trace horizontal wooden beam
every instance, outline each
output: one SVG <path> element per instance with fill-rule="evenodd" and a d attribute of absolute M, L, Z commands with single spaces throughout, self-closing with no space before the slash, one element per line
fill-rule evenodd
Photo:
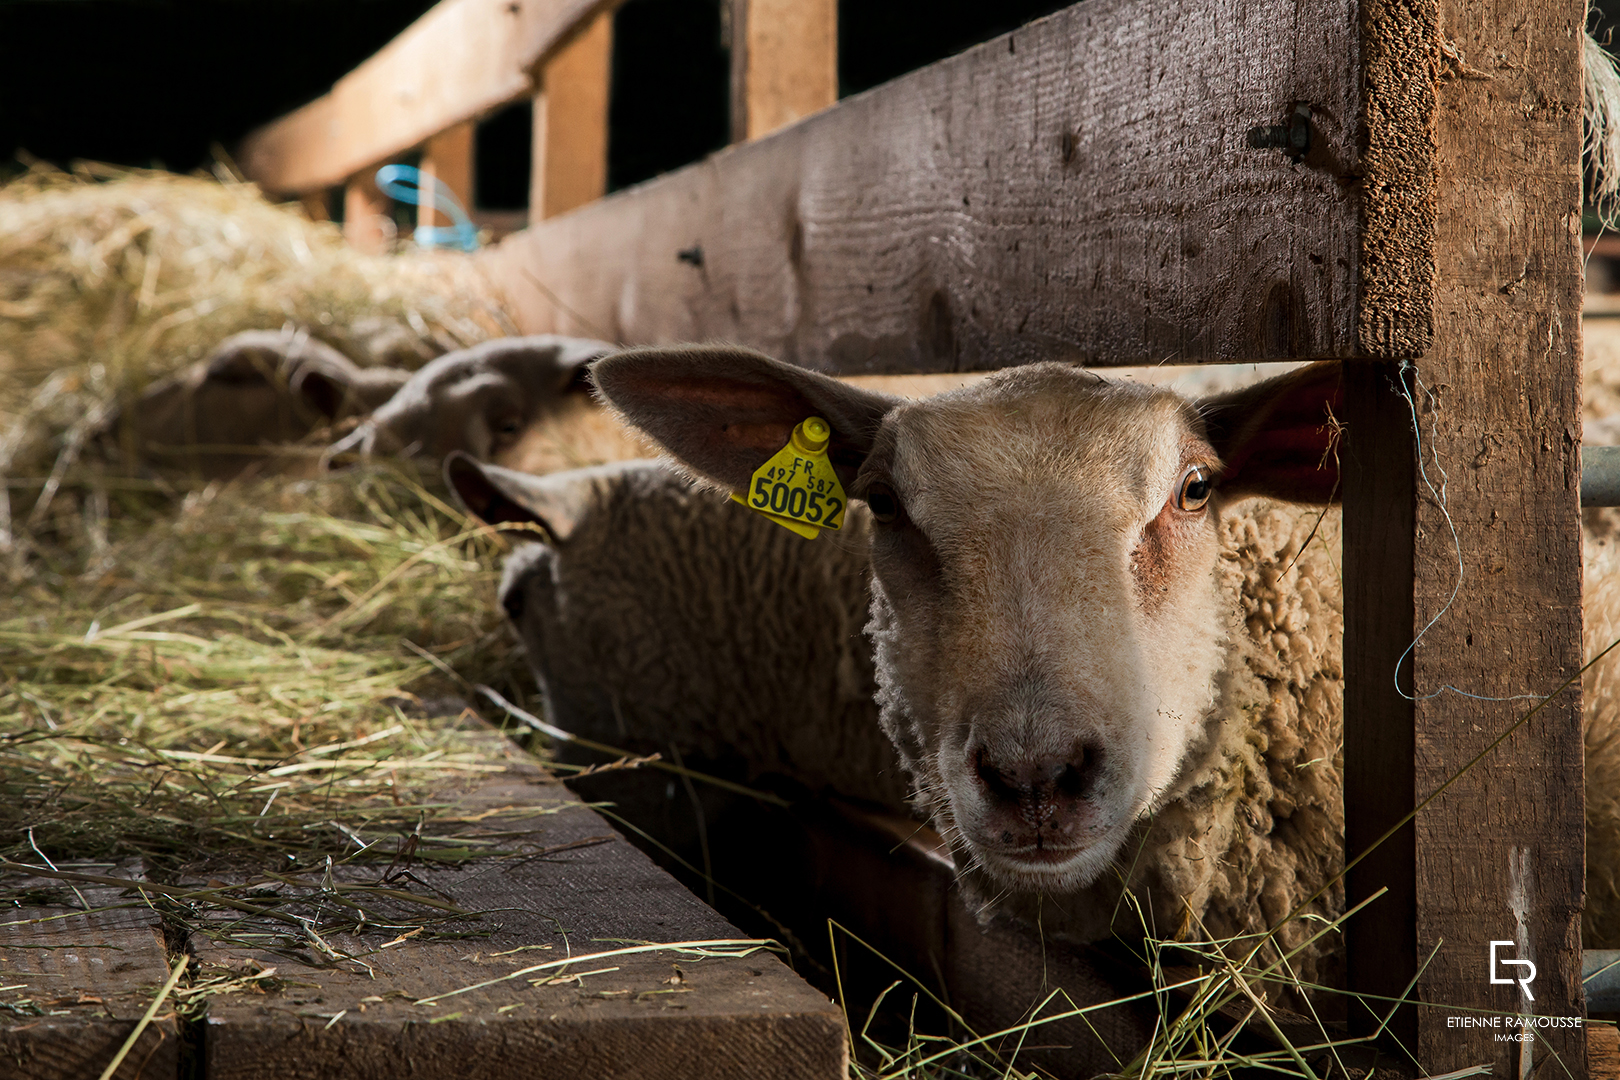
<path fill-rule="evenodd" d="M 615 0 L 442 0 L 375 55 L 338 82 L 328 94 L 246 136 L 237 158 L 247 177 L 273 193 L 300 194 L 341 183 L 359 171 L 416 146 L 451 127 L 535 93 L 534 69 L 598 14 L 615 6 Z"/>
<path fill-rule="evenodd" d="M 511 237 L 485 258 L 511 297 L 525 331 L 570 330 L 636 343 L 728 338 L 809 367 L 846 372 L 978 369 L 1055 356 L 1112 364 L 1356 355 L 1360 249 L 1356 132 L 1360 110 L 1355 9 L 1329 0 L 1090 0 L 854 98 L 769 136 Z M 1251 145 L 1250 129 L 1286 123 L 1299 100 L 1311 103 L 1310 148 L 1301 161 Z M 1388 320 L 1428 316 L 1401 307 Z"/>

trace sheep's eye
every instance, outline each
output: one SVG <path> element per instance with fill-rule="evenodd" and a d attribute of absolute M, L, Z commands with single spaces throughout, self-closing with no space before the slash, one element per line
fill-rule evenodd
<path fill-rule="evenodd" d="M 900 502 L 892 488 L 882 483 L 873 483 L 864 496 L 873 519 L 882 524 L 888 524 L 896 521 L 901 512 Z"/>
<path fill-rule="evenodd" d="M 1208 472 L 1203 466 L 1193 466 L 1186 471 L 1181 480 L 1174 503 L 1178 509 L 1190 512 L 1201 510 L 1208 503 L 1212 493 L 1212 486 Z"/>

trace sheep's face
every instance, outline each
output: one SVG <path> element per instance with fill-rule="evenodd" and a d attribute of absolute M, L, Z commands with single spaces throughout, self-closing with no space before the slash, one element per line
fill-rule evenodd
<path fill-rule="evenodd" d="M 553 675 L 545 661 L 553 654 L 553 633 L 557 626 L 557 592 L 555 551 L 550 546 L 538 543 L 523 543 L 506 560 L 497 599 L 520 640 L 524 643 L 529 662 L 544 697 L 553 701 L 556 696 Z"/>
<path fill-rule="evenodd" d="M 1328 362 L 1192 404 L 1170 393 L 1113 383 L 1056 363 L 1011 369 L 971 387 L 915 403 L 875 393 L 726 345 L 630 351 L 602 360 L 593 369 L 598 389 L 625 417 L 698 472 L 737 492 L 788 440 L 795 424 L 814 414 L 830 423 L 829 460 L 872 513 L 873 619 L 883 723 L 917 781 L 919 796 L 958 852 L 1009 887 L 1052 892 L 1077 890 L 1102 874 L 1133 827 L 1165 795 L 1204 724 L 1224 643 L 1215 575 L 1217 540 L 1209 482 L 1227 498 L 1257 493 L 1298 502 L 1332 502 L 1339 477 L 1330 452 L 1340 370 Z"/>
<path fill-rule="evenodd" d="M 335 450 L 356 450 L 364 454 L 443 457 L 458 449 L 486 462 L 517 441 L 534 406 L 518 384 L 503 373 L 487 370 L 485 365 L 464 357 L 446 357 L 417 373 Z M 446 358 L 455 362 L 435 369 Z"/>
<path fill-rule="evenodd" d="M 1213 577 L 1218 544 L 1208 490 L 1219 464 L 1193 408 L 1172 394 L 1107 383 L 1069 369 L 1045 368 L 990 380 L 972 389 L 896 409 L 886 416 L 854 489 L 873 511 L 874 635 L 886 726 L 901 749 L 923 799 L 958 851 L 1010 886 L 1064 892 L 1088 884 L 1108 866 L 1133 824 L 1167 790 L 1210 704 L 1223 633 Z"/>
<path fill-rule="evenodd" d="M 605 343 L 544 335 L 528 338 L 500 339 L 438 358 L 414 374 L 350 436 L 332 447 L 330 453 L 389 454 L 443 458 L 458 449 L 482 461 L 501 461 L 517 446 L 529 425 L 567 396 L 577 397 L 584 362 L 610 349 Z"/>

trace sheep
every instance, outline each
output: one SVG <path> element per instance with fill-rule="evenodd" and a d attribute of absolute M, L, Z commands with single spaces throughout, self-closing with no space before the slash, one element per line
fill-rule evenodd
<path fill-rule="evenodd" d="M 925 582 L 895 566 L 908 541 L 894 535 L 893 494 L 877 489 L 879 520 L 857 502 L 843 531 L 809 544 L 710 493 L 645 466 L 533 481 L 456 459 L 449 470 L 452 486 L 487 520 L 543 521 L 558 532 L 550 547 L 525 548 L 510 559 L 502 591 L 561 726 L 740 754 L 755 771 L 787 771 L 808 785 L 901 807 L 898 762 L 914 777 L 919 805 L 950 839 L 973 887 L 999 912 L 1034 921 L 1038 893 L 1055 891 L 1047 878 L 1005 896 L 1008 873 L 982 856 L 979 839 L 962 828 L 924 727 L 907 709 L 905 693 L 930 694 L 994 665 L 971 655 L 995 636 L 980 631 L 1009 613 L 987 609 L 957 618 L 968 639 L 950 645 L 960 667 L 907 672 L 897 644 Z M 1080 901 L 1040 916 L 1046 931 L 1086 941 L 1109 936 L 1119 883 L 1103 871 L 1128 851 L 1129 879 L 1160 926 L 1178 930 L 1193 911 L 1212 935 L 1262 930 L 1332 877 L 1342 862 L 1342 803 L 1338 770 L 1341 620 L 1336 592 L 1300 586 L 1316 577 L 1328 580 L 1337 515 L 1256 504 L 1246 515 L 1201 515 L 1189 570 L 1175 544 L 1163 544 L 1141 572 L 1160 610 L 1193 624 L 1175 649 L 1183 698 L 1139 721 L 1170 748 L 1155 755 L 1115 730 L 1090 733 L 1114 741 L 1091 755 L 1127 777 L 1131 758 L 1147 778 L 1113 813 L 1121 820 L 1094 870 L 1060 891 Z M 834 423 L 833 459 L 850 480 L 875 431 L 936 413 L 971 428 L 1055 394 L 1122 415 L 1144 415 L 1175 437 L 1144 449 L 1124 431 L 1110 431 L 1098 468 L 1174 467 L 1200 421 L 1178 397 L 1159 391 L 1115 385 L 1055 364 L 1022 369 L 916 405 L 737 351 L 631 352 L 597 363 L 604 396 L 704 475 L 741 490 L 766 445 L 786 438 L 777 403 L 785 397 L 800 420 L 813 409 Z M 1225 480 L 1230 496 L 1282 482 L 1281 492 L 1324 501 L 1330 489 L 1311 471 L 1278 468 L 1269 434 L 1313 432 L 1329 378 L 1317 372 L 1214 401 L 1220 416 L 1276 416 L 1274 429 L 1249 423 L 1221 445 L 1247 464 Z M 800 650 L 807 634 L 824 638 L 816 679 L 839 674 L 836 690 L 795 685 L 813 670 L 780 654 L 783 614 L 829 594 L 805 586 L 838 565 L 840 615 L 791 618 Z M 1006 827 L 1019 829 L 1020 778 L 1007 779 L 999 761 L 995 773 L 968 782 L 1004 794 Z M 869 557 L 875 572 L 870 597 L 876 656 L 851 645 L 851 619 L 869 603 L 864 571 Z M 750 599 L 772 568 L 792 567 L 799 592 Z M 1116 616 L 1103 645 L 1129 653 L 1133 630 Z M 707 442 L 679 432 L 679 412 L 708 419 Z M 1241 613 L 1223 619 L 1215 579 L 1229 595 L 1245 598 Z M 1064 801 L 1036 781 L 1024 784 L 1028 803 Z M 1313 910 L 1330 915 L 1342 907 L 1342 892 L 1332 887 Z M 993 440 L 999 456 L 1014 454 L 1018 424 Z M 723 457 L 728 444 L 746 448 L 747 473 Z M 761 704 L 818 699 L 819 713 Z M 752 690 L 764 670 L 774 674 L 769 694 Z M 1078 780 L 1098 792 L 1101 768 Z M 1288 945 L 1304 936 L 1295 926 L 1281 935 Z M 1073 800 L 1050 811 L 1074 815 Z M 1194 585 L 1165 594 L 1177 579 Z"/>
<path fill-rule="evenodd" d="M 456 449 L 515 471 L 537 474 L 644 457 L 650 448 L 637 434 L 604 409 L 589 395 L 582 365 L 616 348 L 603 342 L 542 335 L 537 337 L 502 339 L 440 357 L 417 372 L 390 401 L 327 452 L 331 460 L 351 454 L 400 453 L 441 459 Z M 973 375 L 855 376 L 845 379 L 853 384 L 874 386 L 913 396 L 935 393 L 974 381 Z"/>
<path fill-rule="evenodd" d="M 586 392 L 584 364 L 613 350 L 608 343 L 549 335 L 497 339 L 439 357 L 422 367 L 350 435 L 329 447 L 328 458 L 385 453 L 441 459 L 456 449 L 528 472 L 547 472 L 576 465 L 634 457 L 644 453 L 637 442 L 592 402 Z"/>
<path fill-rule="evenodd" d="M 640 752 L 667 751 L 670 744 L 709 763 L 731 764 L 748 780 L 771 774 L 881 805 L 903 806 L 905 786 L 892 750 L 878 732 L 871 653 L 861 634 L 868 604 L 864 556 L 853 543 L 809 544 L 755 514 L 735 512 L 722 494 L 696 486 L 658 461 L 634 460 L 539 476 L 484 464 L 459 451 L 446 460 L 446 482 L 469 511 L 484 522 L 537 525 L 541 542 L 521 544 L 506 561 L 498 599 L 524 643 L 552 723 L 575 734 Z M 864 517 L 849 525 L 851 538 L 865 534 Z"/>
<path fill-rule="evenodd" d="M 267 463 L 267 448 L 300 440 L 322 424 L 362 414 L 392 397 L 409 375 L 396 369 L 367 369 L 358 367 L 333 348 L 300 332 L 255 330 L 236 334 L 223 341 L 209 356 L 173 376 L 153 382 L 128 409 L 113 410 L 97 431 L 98 440 L 109 450 L 131 449 L 139 460 L 186 467 L 210 479 L 229 477 L 254 464 Z M 294 459 L 284 458 L 274 464 L 288 468 Z"/>

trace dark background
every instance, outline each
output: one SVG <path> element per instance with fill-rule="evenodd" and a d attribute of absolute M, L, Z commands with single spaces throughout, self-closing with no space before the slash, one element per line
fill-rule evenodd
<path fill-rule="evenodd" d="M 433 0 L 0 0 L 0 178 L 19 169 L 19 151 L 65 166 L 77 158 L 185 172 L 212 165 L 214 145 L 230 150 L 246 132 L 319 96 L 433 5 Z M 720 0 L 628 0 L 615 16 L 609 159 L 609 189 L 624 187 L 701 158 L 727 144 L 729 132 L 729 62 Z M 1065 6 L 1064 0 L 839 0 L 840 94 L 855 94 Z M 530 117 L 526 102 L 485 118 L 478 129 L 475 202 L 485 210 L 518 210 L 527 205 Z M 1620 23 L 1620 0 L 1604 0 L 1593 7 L 1592 21 L 1601 41 Z"/>
<path fill-rule="evenodd" d="M 63 166 L 78 158 L 185 172 L 212 165 L 214 144 L 231 149 L 246 132 L 319 96 L 433 5 L 431 0 L 0 0 L 0 170 L 16 171 L 18 150 Z M 729 56 L 724 41 L 720 0 L 629 0 L 616 14 L 608 182 L 620 188 L 696 160 L 726 144 L 729 132 Z M 854 94 L 1065 6 L 1064 0 L 840 0 L 840 93 Z M 485 119 L 479 130 L 476 201 L 486 209 L 521 209 L 528 198 L 529 107 L 521 104 Z"/>

